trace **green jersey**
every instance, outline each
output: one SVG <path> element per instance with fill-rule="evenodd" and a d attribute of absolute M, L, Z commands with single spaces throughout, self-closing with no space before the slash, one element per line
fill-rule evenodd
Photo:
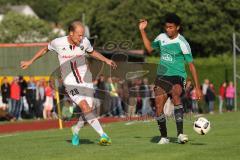
<path fill-rule="evenodd" d="M 163 34 L 158 35 L 154 41 L 152 43 L 152 47 L 160 51 L 160 61 L 158 66 L 157 73 L 158 75 L 171 76 L 180 76 L 186 79 L 187 75 L 185 69 L 185 62 L 189 63 L 193 61 L 191 50 L 189 45 L 185 38 L 182 35 L 178 34 L 177 38 L 171 39 L 165 33 L 161 33 Z"/>

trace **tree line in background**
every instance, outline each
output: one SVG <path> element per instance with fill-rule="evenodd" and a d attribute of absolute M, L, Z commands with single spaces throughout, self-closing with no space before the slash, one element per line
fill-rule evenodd
<path fill-rule="evenodd" d="M 145 18 L 150 22 L 147 31 L 152 41 L 160 32 L 163 32 L 163 19 L 165 14 L 171 12 L 177 13 L 182 19 L 183 34 L 190 43 L 194 55 L 203 57 L 206 56 L 226 53 L 232 51 L 232 33 L 240 30 L 240 0 L 167 0 L 80 0 L 49 0 L 45 1 L 39 0 L 0 0 L 1 11 L 4 11 L 5 6 L 10 5 L 18 5 L 29 4 L 40 18 L 40 19 L 29 18 L 9 12 L 4 20 L 0 24 L 0 42 L 14 42 L 19 35 L 30 34 L 32 36 L 39 36 L 36 41 L 47 36 L 48 40 L 54 37 L 53 33 L 49 33 L 51 29 L 49 22 L 60 24 L 65 29 L 70 22 L 77 19 L 82 20 L 82 15 L 85 14 L 85 24 L 90 26 L 91 36 L 98 35 L 97 46 L 102 46 L 108 41 L 114 41 L 131 40 L 133 43 L 133 49 L 142 49 L 143 47 L 138 28 L 138 19 Z"/>

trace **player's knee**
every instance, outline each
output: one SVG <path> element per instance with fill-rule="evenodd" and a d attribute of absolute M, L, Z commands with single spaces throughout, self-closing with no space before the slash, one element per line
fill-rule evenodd
<path fill-rule="evenodd" d="M 79 105 L 81 109 L 84 113 L 88 113 L 93 111 L 92 110 L 90 106 L 89 105 L 86 100 L 84 100 L 80 102 Z"/>

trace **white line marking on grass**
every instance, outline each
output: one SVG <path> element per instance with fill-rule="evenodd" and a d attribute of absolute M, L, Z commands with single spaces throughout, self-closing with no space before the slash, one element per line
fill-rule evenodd
<path fill-rule="evenodd" d="M 0 138 L 10 137 L 19 135 L 17 134 L 7 134 L 5 135 L 0 135 Z"/>

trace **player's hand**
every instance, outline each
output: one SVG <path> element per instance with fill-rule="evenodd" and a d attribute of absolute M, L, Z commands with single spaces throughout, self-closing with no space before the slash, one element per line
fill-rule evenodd
<path fill-rule="evenodd" d="M 201 89 L 196 89 L 196 94 L 197 100 L 201 100 L 203 95 L 202 96 L 202 92 Z"/>
<path fill-rule="evenodd" d="M 32 63 L 32 61 L 21 61 L 20 63 L 20 67 L 23 69 L 27 69 Z"/>
<path fill-rule="evenodd" d="M 148 23 L 146 19 L 140 19 L 139 22 L 139 30 L 143 30 L 147 27 Z"/>
<path fill-rule="evenodd" d="M 118 68 L 117 67 L 117 66 L 115 62 L 111 60 L 108 60 L 105 62 L 109 65 L 114 69 Z"/>

